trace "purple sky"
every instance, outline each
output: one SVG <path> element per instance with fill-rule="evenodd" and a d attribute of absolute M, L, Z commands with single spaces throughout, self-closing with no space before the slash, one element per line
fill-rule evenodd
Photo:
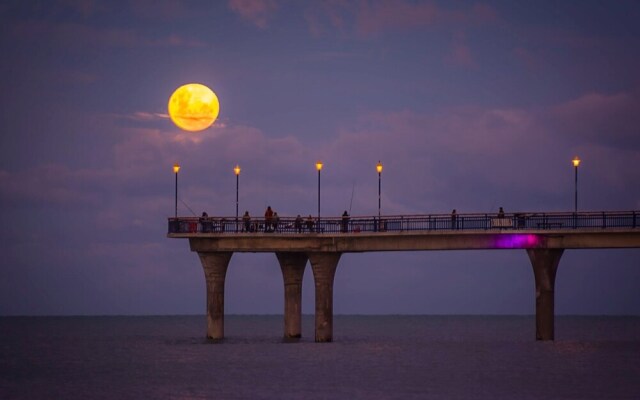
<path fill-rule="evenodd" d="M 352 216 L 377 214 L 377 160 L 383 161 L 382 214 L 496 212 L 500 205 L 507 211 L 569 211 L 573 209 L 574 171 L 570 159 L 580 155 L 579 206 L 581 210 L 639 210 L 640 204 L 640 5 L 636 1 L 513 2 L 236 0 L 226 1 L 124 1 L 54 0 L 50 1 L 9 1 L 0 3 L 0 214 L 3 228 L 0 232 L 0 315 L 45 314 L 196 314 L 205 312 L 204 275 L 197 256 L 189 251 L 188 241 L 166 239 L 167 217 L 173 215 L 174 189 L 173 162 L 180 162 L 180 198 L 197 213 L 235 215 L 235 163 L 241 164 L 240 209 L 259 216 L 269 204 L 283 216 L 316 213 L 317 179 L 314 161 L 322 159 L 322 214 L 338 216 L 352 203 Z M 345 254 L 336 274 L 334 311 L 338 313 L 531 314 L 535 311 L 533 270 L 524 250 Z M 560 263 L 556 284 L 557 314 L 640 314 L 640 250 L 567 250 Z M 283 284 L 276 258 L 271 254 L 234 254 L 226 282 L 226 313 L 283 313 Z M 200 133 L 181 132 L 166 116 L 167 99 L 178 86 L 196 81 L 212 87 L 221 101 L 220 115 L 213 127 Z M 302 312 L 314 312 L 312 273 L 306 268 Z M 179 215 L 191 216 L 189 209 L 180 203 Z"/>

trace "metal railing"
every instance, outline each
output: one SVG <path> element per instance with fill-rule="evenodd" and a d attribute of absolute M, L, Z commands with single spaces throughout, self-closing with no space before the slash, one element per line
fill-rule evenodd
<path fill-rule="evenodd" d="M 249 233 L 277 233 L 281 234 L 336 233 L 429 231 L 451 230 L 455 231 L 502 230 L 557 230 L 626 228 L 631 229 L 640 228 L 640 211 L 603 211 L 601 212 L 569 212 L 535 213 L 530 212 L 502 214 L 444 214 L 422 215 L 385 216 L 379 218 L 375 216 L 361 216 L 345 218 L 339 217 L 316 218 L 310 217 L 304 218 L 282 217 L 277 220 L 261 218 L 253 218 L 249 220 L 235 219 L 235 217 L 188 217 L 168 218 L 168 234 L 210 233 L 222 234 Z"/>

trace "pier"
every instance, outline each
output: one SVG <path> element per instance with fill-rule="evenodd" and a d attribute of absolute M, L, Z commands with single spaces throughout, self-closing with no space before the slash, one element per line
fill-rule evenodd
<path fill-rule="evenodd" d="M 536 340 L 554 340 L 554 311 L 555 279 L 560 260 L 565 250 L 640 248 L 640 211 L 600 211 L 561 213 L 525 212 L 506 214 L 457 214 L 315 218 L 304 219 L 284 217 L 277 221 L 258 218 L 243 221 L 233 217 L 175 217 L 168 220 L 168 238 L 189 239 L 190 249 L 198 254 L 205 273 L 207 293 L 207 337 L 216 340 L 224 339 L 224 292 L 226 271 L 234 252 L 266 252 L 275 253 L 282 271 L 284 286 L 284 338 L 301 338 L 302 278 L 308 261 L 311 265 L 315 289 L 315 342 L 329 342 L 333 340 L 333 282 L 341 255 L 347 253 L 386 251 L 473 250 L 523 249 L 527 252 L 534 272 L 536 307 Z"/>

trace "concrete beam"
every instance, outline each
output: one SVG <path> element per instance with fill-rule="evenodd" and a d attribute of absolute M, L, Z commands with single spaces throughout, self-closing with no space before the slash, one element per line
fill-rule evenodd
<path fill-rule="evenodd" d="M 536 340 L 554 340 L 554 295 L 556 274 L 560 259 L 564 251 L 563 249 L 527 249 L 527 253 L 532 264 L 535 279 L 536 295 Z"/>
<path fill-rule="evenodd" d="M 198 252 L 219 252 L 223 251 L 242 252 L 335 252 L 341 253 L 379 251 L 463 250 L 496 249 L 540 249 L 545 248 L 566 249 L 625 248 L 640 248 L 640 228 L 616 230 L 610 229 L 547 231 L 504 230 L 499 232 L 491 231 L 420 231 L 365 233 L 308 234 L 279 234 L 249 233 L 235 234 L 231 233 L 217 234 L 194 233 L 188 234 L 168 234 L 174 238 L 189 238 L 191 250 Z"/>
<path fill-rule="evenodd" d="M 314 276 L 315 288 L 315 342 L 331 342 L 333 338 L 333 287 L 335 274 L 341 253 L 309 253 L 309 258 Z"/>
<path fill-rule="evenodd" d="M 277 252 L 276 255 L 280 265 L 284 282 L 284 306 L 284 339 L 301 338 L 301 319 L 302 285 L 304 272 L 308 259 L 307 254 L 303 253 L 281 252 Z"/>
<path fill-rule="evenodd" d="M 224 338 L 224 292 L 226 273 L 233 252 L 220 252 L 206 253 L 198 252 L 204 270 L 206 282 L 207 296 L 207 338 L 216 340 L 220 340 Z"/>

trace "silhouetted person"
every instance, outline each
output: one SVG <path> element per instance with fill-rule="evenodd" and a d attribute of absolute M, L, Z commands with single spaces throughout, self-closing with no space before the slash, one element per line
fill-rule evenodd
<path fill-rule="evenodd" d="M 349 219 L 349 215 L 346 210 L 345 210 L 343 214 L 342 215 L 342 227 L 341 231 L 344 233 L 348 232 Z"/>
<path fill-rule="evenodd" d="M 245 212 L 242 218 L 244 226 L 244 231 L 248 232 L 251 231 L 251 218 L 248 211 L 245 211 Z"/>
<path fill-rule="evenodd" d="M 211 221 L 209 220 L 207 212 L 203 212 L 201 217 L 199 219 L 200 225 L 201 223 L 201 228 L 203 233 L 207 233 L 211 231 L 212 225 Z"/>
<path fill-rule="evenodd" d="M 267 232 L 271 231 L 272 225 L 273 215 L 273 211 L 270 206 L 268 206 L 265 212 L 265 222 L 264 231 Z"/>
<path fill-rule="evenodd" d="M 311 215 L 309 215 L 306 221 L 306 225 L 309 232 L 313 232 L 314 224 L 314 223 L 313 219 Z"/>
<path fill-rule="evenodd" d="M 294 226 L 298 234 L 302 232 L 302 224 L 303 220 L 299 213 L 295 219 Z"/>
<path fill-rule="evenodd" d="M 504 207 L 499 207 L 498 216 L 498 218 L 504 218 L 505 214 L 503 208 Z"/>
<path fill-rule="evenodd" d="M 456 209 L 453 209 L 451 213 L 451 229 L 457 229 L 457 214 Z"/>
<path fill-rule="evenodd" d="M 272 225 L 274 233 L 276 231 L 277 231 L 280 219 L 277 212 L 274 212 L 272 219 Z"/>

